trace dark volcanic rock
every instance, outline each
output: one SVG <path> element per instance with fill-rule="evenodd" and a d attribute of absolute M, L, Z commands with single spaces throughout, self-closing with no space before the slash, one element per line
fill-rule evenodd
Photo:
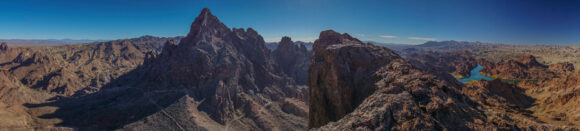
<path fill-rule="evenodd" d="M 283 37 L 278 46 L 273 52 L 272 54 L 275 59 L 277 63 L 283 71 L 285 73 L 291 77 L 295 80 L 297 84 L 302 85 L 307 85 L 308 69 L 310 62 L 311 52 L 307 50 L 305 46 L 301 44 L 300 46 L 296 45 L 289 37 Z"/>

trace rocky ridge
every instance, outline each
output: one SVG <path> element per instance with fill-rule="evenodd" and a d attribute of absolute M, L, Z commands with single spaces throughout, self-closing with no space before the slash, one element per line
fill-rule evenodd
<path fill-rule="evenodd" d="M 543 81 L 558 77 L 574 71 L 574 67 L 569 63 L 562 63 L 552 64 L 551 67 L 543 64 L 539 63 L 534 56 L 530 55 L 522 55 L 519 60 L 508 60 L 503 62 L 499 62 L 494 64 L 483 64 L 484 68 L 480 71 L 484 74 L 490 76 L 494 75 L 501 78 L 508 79 L 518 79 L 522 80 L 523 79 Z"/>
<path fill-rule="evenodd" d="M 528 111 L 513 108 L 519 106 L 527 106 L 532 100 L 521 93 L 523 90 L 516 88 L 511 89 L 507 88 L 500 92 L 495 92 L 495 87 L 504 84 L 491 83 L 480 86 L 466 86 L 451 79 L 441 78 L 434 74 L 420 70 L 385 47 L 378 47 L 371 44 L 364 44 L 346 34 L 340 34 L 333 31 L 323 31 L 314 46 L 314 53 L 309 74 L 310 93 L 310 112 L 309 127 L 319 130 L 499 130 L 522 129 L 574 129 L 569 127 L 562 126 L 546 125 L 532 117 Z M 512 94 L 520 94 L 520 96 L 512 96 Z"/>
<path fill-rule="evenodd" d="M 0 51 L 0 70 L 2 74 L 2 81 L 0 85 L 0 110 L 5 110 L 7 114 L 0 113 L 0 119 L 5 116 L 8 117 L 15 117 L 13 122 L 18 124 L 0 125 L 0 128 L 7 129 L 21 129 L 36 128 L 40 129 L 47 128 L 55 129 L 58 119 L 44 119 L 39 116 L 57 110 L 53 107 L 45 107 L 37 108 L 26 106 L 29 104 L 38 104 L 61 99 L 77 95 L 80 96 L 97 92 L 112 80 L 117 78 L 135 68 L 142 63 L 146 53 L 156 53 L 155 48 L 160 48 L 155 44 L 155 40 L 144 42 L 134 42 L 130 40 L 115 40 L 115 41 L 68 45 L 54 46 L 25 46 L 11 47 L 6 44 L 3 45 L 4 50 Z M 160 40 L 172 39 L 174 38 L 161 38 Z"/>
<path fill-rule="evenodd" d="M 464 129 L 477 125 L 472 119 L 483 116 L 466 104 L 467 100 L 459 94 L 460 90 L 457 85 L 437 79 L 435 75 L 424 74 L 402 58 L 387 48 L 375 46 L 371 44 L 364 44 L 346 34 L 339 34 L 333 31 L 323 31 L 314 45 L 314 54 L 309 74 L 310 90 L 310 114 L 309 127 L 325 130 L 384 129 L 439 129 L 443 128 Z M 324 124 L 336 121 L 327 125 Z M 480 122 L 479 126 L 484 126 Z"/>
<path fill-rule="evenodd" d="M 297 45 L 288 37 L 283 37 L 277 47 L 272 53 L 273 56 L 279 66 L 278 68 L 282 70 L 286 74 L 291 77 L 296 81 L 296 84 L 303 85 L 307 85 L 308 68 L 310 64 L 310 60 L 312 53 L 302 44 Z"/>
<path fill-rule="evenodd" d="M 243 130 L 305 130 L 308 111 L 304 101 L 308 92 L 306 87 L 296 85 L 294 79 L 280 70 L 270 51 L 266 48 L 263 38 L 254 30 L 250 28 L 246 29 L 228 28 L 222 23 L 207 9 L 203 9 L 191 26 L 190 33 L 177 44 L 172 40 L 167 41 L 159 53 L 147 53 L 143 55 L 143 64 L 106 84 L 103 89 L 97 92 L 75 96 L 48 103 L 27 105 L 33 110 L 54 106 L 60 107 L 54 113 L 41 115 L 41 117 L 53 119 L 58 118 L 64 120 L 57 125 L 72 127 L 84 127 L 80 129 L 101 129 L 110 130 L 114 129 L 131 130 L 145 129 L 150 130 L 226 130 L 230 129 Z"/>

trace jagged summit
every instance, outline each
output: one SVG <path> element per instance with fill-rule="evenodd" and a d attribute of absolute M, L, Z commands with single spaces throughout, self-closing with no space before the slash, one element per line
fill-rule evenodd
<path fill-rule="evenodd" d="M 293 48 L 298 47 L 298 45 L 297 47 L 293 41 L 292 41 L 290 37 L 286 36 L 282 37 L 282 38 L 279 44 L 278 45 L 278 49 L 281 48 Z"/>
<path fill-rule="evenodd" d="M 219 21 L 217 17 L 211 14 L 208 9 L 204 9 L 191 25 L 191 32 L 176 45 L 172 44 L 172 41 L 167 42 L 159 55 L 149 54 L 144 64 L 133 74 L 126 75 L 127 80 L 117 81 L 122 85 L 130 85 L 137 88 L 154 91 L 175 90 L 181 91 L 185 90 L 191 92 L 187 96 L 200 103 L 196 110 L 209 114 L 207 118 L 219 125 L 228 126 L 233 120 L 251 124 L 230 125 L 241 129 L 254 130 L 258 129 L 267 130 L 279 130 L 289 128 L 306 128 L 306 110 L 298 107 L 307 107 L 304 102 L 307 91 L 305 87 L 298 87 L 291 77 L 278 68 L 278 63 L 273 58 L 272 53 L 266 48 L 264 39 L 253 29 L 229 28 Z M 264 110 L 266 106 L 275 108 Z M 278 109 L 291 110 L 286 112 Z M 289 103 L 285 101 L 290 101 L 296 103 Z M 310 57 L 302 57 L 306 59 Z M 270 105 L 267 103 L 275 103 Z M 181 112 L 186 114 L 189 112 Z"/>
<path fill-rule="evenodd" d="M 334 31 L 335 30 L 327 30 L 321 32 L 318 40 L 315 41 L 315 43 L 319 43 L 320 44 L 315 44 L 313 47 L 314 50 L 327 48 L 327 46 L 341 44 L 345 45 L 356 44 L 362 44 L 362 42 L 346 33 L 342 34 L 339 33 Z"/>
<path fill-rule="evenodd" d="M 310 63 L 311 53 L 302 43 L 298 45 L 292 41 L 290 37 L 284 36 L 281 40 L 276 49 L 271 53 L 278 64 L 280 69 L 286 74 L 295 79 L 296 84 L 303 85 L 307 85 L 307 79 L 308 67 Z"/>
<path fill-rule="evenodd" d="M 291 38 L 287 36 L 286 36 L 282 37 L 282 38 L 280 42 L 281 44 L 284 43 L 292 42 Z"/>
<path fill-rule="evenodd" d="M 208 8 L 204 8 L 202 11 L 194 21 L 191 26 L 190 33 L 186 36 L 188 37 L 186 41 L 191 41 L 188 39 L 197 38 L 204 38 L 200 36 L 202 35 L 200 34 L 207 34 L 206 37 L 212 35 L 224 36 L 230 32 L 231 32 L 230 29 L 221 22 L 220 22 L 218 18 L 211 13 Z"/>

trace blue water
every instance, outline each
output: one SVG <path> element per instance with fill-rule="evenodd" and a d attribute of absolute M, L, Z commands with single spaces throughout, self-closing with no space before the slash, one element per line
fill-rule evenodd
<path fill-rule="evenodd" d="M 463 83 L 472 81 L 473 80 L 479 80 L 483 79 L 484 80 L 489 80 L 487 81 L 494 79 L 491 77 L 485 76 L 480 74 L 480 69 L 481 71 L 483 67 L 482 66 L 478 64 L 476 68 L 472 69 L 470 72 L 470 77 L 468 78 L 456 79 L 460 82 L 464 82 Z"/>

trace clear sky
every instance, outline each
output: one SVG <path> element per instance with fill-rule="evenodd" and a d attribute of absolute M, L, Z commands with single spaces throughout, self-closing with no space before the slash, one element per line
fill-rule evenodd
<path fill-rule="evenodd" d="M 94 40 L 131 38 L 144 35 L 165 36 L 173 36 L 186 35 L 190 25 L 203 8 L 207 7 L 224 23 L 229 27 L 244 28 L 251 27 L 258 31 L 267 41 L 279 41 L 281 36 L 289 36 L 296 40 L 311 41 L 317 38 L 320 31 L 331 29 L 344 33 L 348 33 L 362 40 L 369 40 L 381 42 L 417 44 L 430 40 L 450 40 L 492 42 L 519 44 L 580 44 L 580 1 L 558 2 L 523 0 L 444 0 L 440 1 L 430 0 L 311 0 L 238 0 L 227 1 L 217 0 L 28 0 L 0 0 L 0 39 L 90 39 Z"/>

